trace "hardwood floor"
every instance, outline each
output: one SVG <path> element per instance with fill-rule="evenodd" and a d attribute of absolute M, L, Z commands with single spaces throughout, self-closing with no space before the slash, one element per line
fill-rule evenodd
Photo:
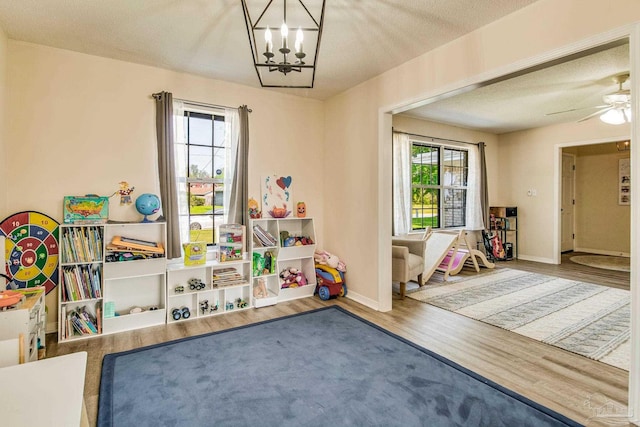
<path fill-rule="evenodd" d="M 122 351 L 171 340 L 239 326 L 310 310 L 328 305 L 336 304 L 388 330 L 435 352 L 489 379 L 587 426 L 611 425 L 602 418 L 594 417 L 598 408 L 606 407 L 626 415 L 628 394 L 628 372 L 451 312 L 407 298 L 401 300 L 396 293 L 393 302 L 393 310 L 386 313 L 377 312 L 346 298 L 331 300 L 325 303 L 316 297 L 291 301 L 273 306 L 129 332 L 62 344 L 57 344 L 55 334 L 47 335 L 47 357 L 79 351 L 88 351 L 88 362 L 84 394 L 90 421 L 95 424 L 102 358 L 105 354 Z M 521 269 L 580 280 L 594 277 L 592 272 L 584 271 L 584 267 L 568 262 L 558 266 L 520 261 L 510 261 L 497 266 Z M 604 277 L 607 285 L 629 288 L 629 274 L 619 275 L 600 269 L 596 275 Z M 465 269 L 461 274 L 472 275 L 477 273 Z M 617 426 L 632 426 L 627 423 L 616 423 Z"/>

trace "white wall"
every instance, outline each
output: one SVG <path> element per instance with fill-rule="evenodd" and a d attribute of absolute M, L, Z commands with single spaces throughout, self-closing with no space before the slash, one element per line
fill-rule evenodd
<path fill-rule="evenodd" d="M 550 263 L 554 263 L 554 250 L 553 224 L 557 213 L 554 208 L 554 201 L 556 186 L 554 179 L 556 154 L 559 144 L 585 144 L 595 140 L 616 140 L 630 133 L 629 125 L 614 126 L 605 124 L 597 119 L 577 123 L 569 123 L 500 135 L 499 140 L 499 177 L 495 203 L 499 205 L 518 206 L 518 258 Z M 529 189 L 535 189 L 537 196 L 531 197 L 526 194 Z"/>
<path fill-rule="evenodd" d="M 117 189 L 119 181 L 126 180 L 136 188 L 133 196 L 147 192 L 157 192 L 158 183 L 154 153 L 156 144 L 155 106 L 150 94 L 164 90 L 171 92 L 177 98 L 230 106 L 248 105 L 253 111 L 250 116 L 249 194 L 259 200 L 261 177 L 271 174 L 284 174 L 293 176 L 292 193 L 295 200 L 305 200 L 309 215 L 317 218 L 317 240 L 323 241 L 323 171 L 320 165 L 324 135 L 324 116 L 321 102 L 155 68 L 9 40 L 7 105 L 12 105 L 7 112 L 6 155 L 7 204 L 0 211 L 2 217 L 23 210 L 38 210 L 62 221 L 62 196 L 88 194 L 110 195 Z M 132 204 L 123 210 L 114 199 L 110 213 L 111 219 L 141 220 Z M 55 322 L 57 296 L 52 291 L 47 297 L 49 323 Z"/>

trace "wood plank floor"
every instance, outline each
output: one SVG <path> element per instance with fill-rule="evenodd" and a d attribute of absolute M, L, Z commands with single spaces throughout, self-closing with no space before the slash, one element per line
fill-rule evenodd
<path fill-rule="evenodd" d="M 594 410 L 605 405 L 626 415 L 628 394 L 628 372 L 557 348 L 445 310 L 407 298 L 403 300 L 396 294 L 393 301 L 393 310 L 386 313 L 377 312 L 346 298 L 324 302 L 315 297 L 281 303 L 275 306 L 156 327 L 68 343 L 58 344 L 54 333 L 47 336 L 47 358 L 78 351 L 88 351 L 88 362 L 84 396 L 90 421 L 95 424 L 102 358 L 105 354 L 122 351 L 193 335 L 226 329 L 336 304 L 388 330 L 435 352 L 483 376 L 579 422 L 589 426 L 611 426 L 603 418 L 594 417 Z M 594 275 L 569 261 L 558 266 L 520 261 L 509 261 L 497 266 L 521 269 L 580 280 Z M 618 275 L 605 270 L 599 270 L 596 275 L 604 277 L 607 285 L 629 288 L 629 274 Z M 465 270 L 460 274 L 471 275 L 476 273 Z M 617 426 L 632 426 L 625 422 Z"/>

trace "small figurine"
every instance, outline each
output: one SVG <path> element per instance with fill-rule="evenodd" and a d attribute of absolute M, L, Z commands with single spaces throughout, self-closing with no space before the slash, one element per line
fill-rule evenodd
<path fill-rule="evenodd" d="M 255 219 L 261 218 L 262 217 L 261 212 L 259 209 L 258 203 L 255 199 L 251 198 L 250 198 L 248 202 L 248 209 L 250 218 Z"/>
<path fill-rule="evenodd" d="M 119 184 L 120 188 L 117 192 L 120 196 L 120 206 L 129 205 L 132 203 L 131 194 L 134 191 L 135 187 L 129 187 L 129 186 L 128 182 L 124 181 L 120 181 Z"/>
<path fill-rule="evenodd" d="M 299 202 L 297 203 L 296 214 L 298 218 L 305 218 L 306 216 L 306 206 L 305 202 Z"/>

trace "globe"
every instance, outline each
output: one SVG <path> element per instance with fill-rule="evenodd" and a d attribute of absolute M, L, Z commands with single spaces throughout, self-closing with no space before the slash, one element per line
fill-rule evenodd
<path fill-rule="evenodd" d="M 160 201 L 159 197 L 153 194 L 148 193 L 144 193 L 137 197 L 135 204 L 137 211 L 144 216 L 143 222 L 152 222 L 146 218 L 151 215 L 159 211 L 160 207 Z"/>

